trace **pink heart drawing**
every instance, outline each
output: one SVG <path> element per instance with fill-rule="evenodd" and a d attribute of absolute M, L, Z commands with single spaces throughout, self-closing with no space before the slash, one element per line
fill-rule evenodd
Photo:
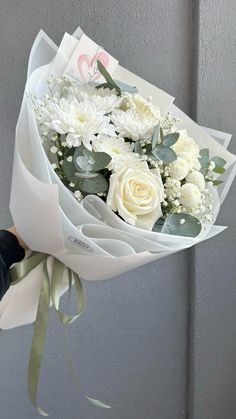
<path fill-rule="evenodd" d="M 97 60 L 100 60 L 105 67 L 107 68 L 109 63 L 109 55 L 104 51 L 100 51 L 95 52 L 97 53 L 92 57 L 88 55 L 84 54 L 80 55 L 78 58 L 78 65 L 79 73 L 84 83 L 88 83 L 90 81 L 94 81 L 101 77 L 100 73 L 97 71 L 95 71 L 95 65 Z"/>

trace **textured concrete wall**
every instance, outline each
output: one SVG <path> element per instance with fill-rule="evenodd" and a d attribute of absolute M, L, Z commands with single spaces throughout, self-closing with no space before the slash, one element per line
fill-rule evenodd
<path fill-rule="evenodd" d="M 179 419 L 185 417 L 187 300 L 189 275 L 188 254 L 182 253 L 171 258 L 154 263 L 107 282 L 85 284 L 87 299 L 87 309 L 84 316 L 70 327 L 71 347 L 73 358 L 84 390 L 112 404 L 112 410 L 106 411 L 97 409 L 87 403 L 78 395 L 66 366 L 61 330 L 52 312 L 42 370 L 39 399 L 44 408 L 58 419 L 93 418 L 100 419 Z M 191 44 L 190 30 L 191 12 L 190 2 L 186 0 L 139 1 L 83 0 L 79 1 L 47 0 L 1 0 L 0 20 L 0 110 L 1 142 L 0 165 L 1 178 L 0 191 L 0 223 L 3 227 L 9 220 L 8 207 L 14 137 L 14 128 L 18 114 L 25 82 L 27 59 L 33 41 L 40 28 L 44 29 L 54 41 L 59 42 L 65 30 L 72 33 L 79 23 L 85 32 L 118 58 L 121 64 L 176 96 L 178 105 L 188 111 L 189 103 Z M 0 334 L 0 368 L 1 372 L 0 391 L 0 419 L 13 418 L 21 419 L 38 417 L 28 400 L 26 386 L 27 361 L 32 333 L 32 325 Z"/>
<path fill-rule="evenodd" d="M 108 281 L 97 283 L 86 283 L 87 309 L 83 317 L 69 327 L 72 355 L 81 383 L 83 391 L 112 404 L 112 410 L 98 410 L 79 397 L 66 365 L 61 329 L 52 311 L 51 313 L 40 384 L 39 401 L 56 419 L 145 419 L 236 419 L 236 409 L 234 391 L 236 381 L 235 360 L 236 354 L 234 317 L 236 313 L 235 250 L 236 246 L 235 213 L 235 187 L 222 209 L 219 220 L 230 226 L 221 236 L 197 247 L 195 251 L 183 252 Z M 5 226 L 11 221 L 8 209 L 15 126 L 24 88 L 28 54 L 37 33 L 41 27 L 58 43 L 65 30 L 72 33 L 79 23 L 85 32 L 118 58 L 121 64 L 175 96 L 176 104 L 203 124 L 235 133 L 235 59 L 235 25 L 236 13 L 234 0 L 217 1 L 163 0 L 131 0 L 127 1 L 97 0 L 0 0 L 0 145 L 0 226 Z M 0 419 L 14 418 L 21 419 L 38 417 L 28 400 L 26 386 L 27 364 L 32 333 L 32 325 L 0 333 Z M 230 149 L 235 152 L 235 136 Z"/>
<path fill-rule="evenodd" d="M 236 312 L 236 185 L 235 181 L 228 196 L 223 205 L 218 220 L 220 224 L 230 226 L 221 236 L 199 245 L 195 250 L 195 279 L 193 285 L 193 296 L 192 300 L 194 320 L 192 356 L 192 412 L 191 419 L 234 419 L 236 415 L 236 401 L 235 397 L 236 377 L 236 330 L 235 326 Z M 236 108 L 236 32 L 235 28 L 236 14 L 236 4 L 235 0 L 216 1 L 200 1 L 198 16 L 198 51 L 196 51 L 198 60 L 198 74 L 196 80 L 196 99 L 194 109 L 195 118 L 202 124 L 233 133 L 230 149 L 236 155 L 236 126 L 235 122 Z"/>

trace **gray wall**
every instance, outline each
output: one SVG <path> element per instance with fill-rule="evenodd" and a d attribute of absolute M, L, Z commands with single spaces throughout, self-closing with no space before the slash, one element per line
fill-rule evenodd
<path fill-rule="evenodd" d="M 111 404 L 112 410 L 98 410 L 80 398 L 68 371 L 65 359 L 61 329 L 53 313 L 51 313 L 40 384 L 39 399 L 44 408 L 58 419 L 184 419 L 236 419 L 236 406 L 234 391 L 236 380 L 236 335 L 234 323 L 236 287 L 233 274 L 236 270 L 235 251 L 236 234 L 235 227 L 235 191 L 232 187 L 230 195 L 221 212 L 220 221 L 231 227 L 219 237 L 199 246 L 194 250 L 186 251 L 108 281 L 84 284 L 87 297 L 87 309 L 82 318 L 70 326 L 71 353 L 84 391 Z M 236 13 L 234 0 L 193 2 L 185 0 L 132 0 L 127 1 L 91 0 L 0 0 L 0 125 L 1 129 L 0 178 L 0 226 L 6 226 L 11 222 L 8 208 L 15 126 L 23 93 L 29 50 L 37 33 L 41 27 L 58 43 L 65 30 L 72 33 L 79 23 L 85 32 L 118 58 L 122 65 L 174 95 L 178 106 L 203 124 L 235 133 L 234 114 L 236 97 L 235 76 L 235 25 Z M 13 330 L 0 332 L 0 349 L 0 418 L 38 418 L 28 400 L 26 384 L 27 363 L 32 332 L 32 325 Z"/>

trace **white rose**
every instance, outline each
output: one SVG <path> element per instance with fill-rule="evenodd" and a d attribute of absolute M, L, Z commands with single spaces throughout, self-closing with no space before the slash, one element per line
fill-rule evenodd
<path fill-rule="evenodd" d="M 130 164 L 121 166 L 118 170 L 111 175 L 109 189 L 107 197 L 107 205 L 114 211 L 118 211 L 119 214 L 127 223 L 144 229 L 151 230 L 155 222 L 162 216 L 161 203 L 164 199 L 163 196 L 164 190 L 160 174 L 158 169 L 150 170 L 146 162 L 142 162 L 136 163 L 130 162 Z"/>

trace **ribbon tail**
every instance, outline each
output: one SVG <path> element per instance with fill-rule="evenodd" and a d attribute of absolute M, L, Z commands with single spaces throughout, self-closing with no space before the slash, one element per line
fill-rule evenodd
<path fill-rule="evenodd" d="M 69 293 L 71 288 L 72 280 L 72 275 L 74 280 L 76 289 L 77 301 L 76 315 L 69 315 L 62 312 L 59 307 L 60 303 L 60 281 L 62 281 L 63 277 L 64 266 L 59 260 L 55 259 L 54 261 L 51 282 L 51 295 L 52 301 L 57 313 L 58 319 L 64 324 L 70 324 L 79 317 L 82 313 L 85 307 L 85 298 L 81 282 L 79 276 L 67 269 L 67 276 L 69 283 Z"/>
<path fill-rule="evenodd" d="M 49 416 L 46 412 L 37 405 L 37 394 L 38 384 L 40 373 L 41 364 L 45 341 L 47 327 L 50 302 L 50 284 L 49 277 L 47 269 L 47 262 L 45 259 L 43 266 L 43 273 L 41 285 L 39 301 L 36 319 L 34 326 L 34 330 L 33 335 L 30 356 L 28 370 L 28 390 L 30 399 L 32 403 L 35 407 L 40 415 L 45 416 Z"/>

